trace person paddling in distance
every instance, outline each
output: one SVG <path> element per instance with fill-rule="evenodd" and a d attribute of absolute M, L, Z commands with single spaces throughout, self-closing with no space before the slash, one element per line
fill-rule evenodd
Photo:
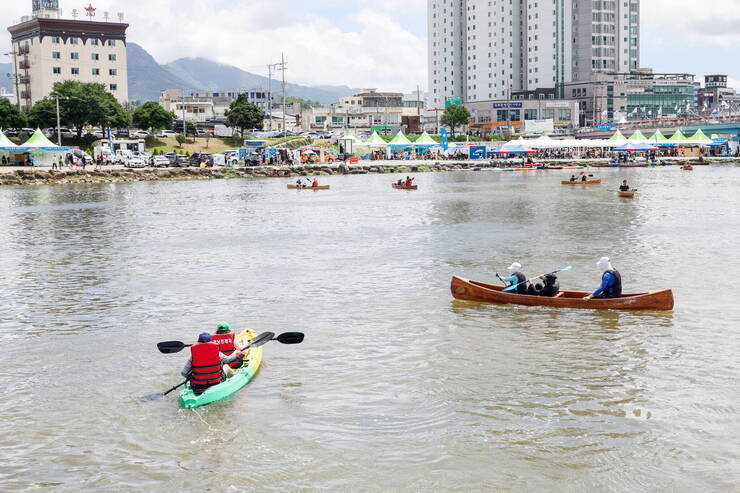
<path fill-rule="evenodd" d="M 223 322 L 216 325 L 217 331 L 211 335 L 211 342 L 218 344 L 220 352 L 227 356 L 229 356 L 237 350 L 242 351 L 244 348 L 238 345 L 235 341 L 235 335 L 232 331 L 228 323 Z M 242 367 L 244 362 L 244 357 L 236 357 L 238 358 L 224 367 L 224 372 L 227 378 L 233 376 L 236 370 Z"/>
<path fill-rule="evenodd" d="M 405 183 L 406 187 L 411 187 L 413 184 L 413 180 L 416 178 L 410 178 L 408 175 Z"/>
<path fill-rule="evenodd" d="M 624 192 L 630 191 L 630 188 L 628 184 L 627 180 L 624 180 L 621 186 L 619 187 L 619 191 Z"/>
<path fill-rule="evenodd" d="M 314 178 L 311 187 L 314 188 L 318 188 L 319 186 L 319 182 L 317 178 Z"/>
<path fill-rule="evenodd" d="M 617 298 L 621 296 L 622 292 L 622 285 L 621 274 L 613 268 L 608 257 L 602 257 L 597 263 L 597 267 L 602 271 L 602 281 L 600 287 L 590 295 L 583 298 L 586 300 L 603 298 Z"/>
<path fill-rule="evenodd" d="M 572 175 L 570 179 L 571 182 L 576 182 L 577 180 L 577 179 L 576 175 Z"/>
<path fill-rule="evenodd" d="M 506 282 L 510 283 L 508 287 L 517 286 L 514 291 L 508 291 L 518 294 L 528 294 L 527 277 L 521 272 L 522 266 L 519 262 L 514 262 L 508 267 L 509 277 L 502 279 Z"/>
<path fill-rule="evenodd" d="M 235 351 L 229 356 L 228 356 L 219 351 L 219 345 L 212 342 L 210 333 L 201 333 L 197 343 L 191 347 L 191 355 L 181 373 L 185 377 L 190 379 L 191 388 L 196 395 L 200 395 L 211 386 L 219 384 L 224 378 L 224 370 L 223 365 L 227 365 L 245 355 L 244 351 Z"/>

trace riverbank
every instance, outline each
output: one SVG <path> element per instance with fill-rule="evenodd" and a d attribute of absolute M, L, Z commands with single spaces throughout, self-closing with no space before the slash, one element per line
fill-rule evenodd
<path fill-rule="evenodd" d="M 465 170 L 490 166 L 490 161 L 446 161 L 433 163 L 426 161 L 379 161 L 377 162 L 364 162 L 356 165 L 308 166 L 290 168 L 269 166 L 240 168 L 152 168 L 130 169 L 119 166 L 106 167 L 101 170 L 86 169 L 56 170 L 41 168 L 0 168 L 0 186 L 55 184 L 115 183 L 142 181 L 227 179 L 246 178 L 267 178 L 277 170 L 291 173 L 287 177 L 374 174 L 441 172 L 456 170 Z M 551 160 L 548 164 L 563 166 L 591 166 L 604 160 Z M 707 159 L 708 163 L 740 164 L 740 160 L 724 158 Z M 520 162 L 507 160 L 506 165 L 513 167 L 521 166 Z"/>

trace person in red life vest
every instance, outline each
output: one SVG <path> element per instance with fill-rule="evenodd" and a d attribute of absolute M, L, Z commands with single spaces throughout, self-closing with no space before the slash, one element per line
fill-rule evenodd
<path fill-rule="evenodd" d="M 314 178 L 312 185 L 312 188 L 316 188 L 319 187 L 319 183 L 317 178 Z"/>
<path fill-rule="evenodd" d="M 219 345 L 212 342 L 210 333 L 201 333 L 198 339 L 198 343 L 191 347 L 191 356 L 188 360 L 182 372 L 183 376 L 190 379 L 191 386 L 195 394 L 199 395 L 211 386 L 219 384 L 224 378 L 222 365 L 227 365 L 245 354 L 243 351 L 235 351 L 229 356 L 228 356 L 219 351 Z"/>
<path fill-rule="evenodd" d="M 229 324 L 221 322 L 217 325 L 217 329 L 215 333 L 211 335 L 211 342 L 219 345 L 220 352 L 227 356 L 229 356 L 236 351 L 244 349 L 235 342 L 235 336 L 231 329 Z M 234 371 L 233 371 L 243 366 L 243 358 L 239 357 L 234 361 L 228 364 L 228 368 L 224 368 L 226 376 L 229 377 L 233 375 Z"/>
<path fill-rule="evenodd" d="M 413 183 L 414 178 L 411 178 L 407 176 L 406 183 L 404 184 L 408 187 L 411 187 Z"/>

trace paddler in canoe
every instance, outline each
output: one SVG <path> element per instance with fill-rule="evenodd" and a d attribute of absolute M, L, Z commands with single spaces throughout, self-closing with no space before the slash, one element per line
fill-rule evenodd
<path fill-rule="evenodd" d="M 627 192 L 630 191 L 630 187 L 628 184 L 627 180 L 624 180 L 622 184 L 619 188 L 619 191 L 623 192 Z"/>
<path fill-rule="evenodd" d="M 589 300 L 593 298 L 600 299 L 619 298 L 622 293 L 622 283 L 621 274 L 615 269 L 611 265 L 609 257 L 602 257 L 596 264 L 602 273 L 602 281 L 600 287 L 590 295 L 584 297 L 584 300 Z"/>
<path fill-rule="evenodd" d="M 503 278 L 503 281 L 510 283 L 504 291 L 513 294 L 528 294 L 528 284 L 526 276 L 522 272 L 522 264 L 515 262 L 508 267 L 509 277 Z"/>
<path fill-rule="evenodd" d="M 211 333 L 201 333 L 197 343 L 190 347 L 191 355 L 181 373 L 184 377 L 189 378 L 191 387 L 194 393 L 198 395 L 202 394 L 205 390 L 214 385 L 221 383 L 224 378 L 224 371 L 231 371 L 228 365 L 229 370 L 225 370 L 223 366 L 229 364 L 244 356 L 245 352 L 240 350 L 234 352 L 228 356 L 221 352 L 218 344 L 212 342 Z"/>
<path fill-rule="evenodd" d="M 405 186 L 410 188 L 411 187 L 413 186 L 413 180 L 416 178 L 411 178 L 408 176 L 407 176 L 405 184 Z"/>

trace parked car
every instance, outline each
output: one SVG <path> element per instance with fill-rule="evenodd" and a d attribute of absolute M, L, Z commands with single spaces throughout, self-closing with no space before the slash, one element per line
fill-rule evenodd
<path fill-rule="evenodd" d="M 166 156 L 162 155 L 154 155 L 149 158 L 149 165 L 153 167 L 160 168 L 165 168 L 171 166 L 170 161 Z"/>
<path fill-rule="evenodd" d="M 114 133 L 117 138 L 128 138 L 130 137 L 130 133 L 128 129 L 120 129 Z"/>
<path fill-rule="evenodd" d="M 83 151 L 79 149 L 74 149 L 73 148 L 72 153 L 78 160 L 84 161 L 86 165 L 93 165 L 95 161 L 94 160 L 90 155 Z"/>
<path fill-rule="evenodd" d="M 172 138 L 177 137 L 178 133 L 171 130 L 162 130 L 156 134 L 156 137 L 168 138 Z"/>
<path fill-rule="evenodd" d="M 169 160 L 170 164 L 170 166 L 173 166 L 175 163 L 177 158 L 177 154 L 173 152 L 169 152 L 162 155 Z"/>
<path fill-rule="evenodd" d="M 133 132 L 131 135 L 131 137 L 140 139 L 144 139 L 150 135 L 149 132 L 143 131 L 144 130 L 140 130 Z"/>
<path fill-rule="evenodd" d="M 199 166 L 201 162 L 206 162 L 207 166 L 212 167 L 214 162 L 212 155 L 207 153 L 194 153 L 189 160 L 190 166 Z"/>
<path fill-rule="evenodd" d="M 125 164 L 129 159 L 134 157 L 132 151 L 128 150 L 124 150 L 118 149 L 112 159 L 112 161 L 117 164 Z"/>
<path fill-rule="evenodd" d="M 175 167 L 180 167 L 184 168 L 189 166 L 189 160 L 188 156 L 178 154 L 173 165 Z"/>
<path fill-rule="evenodd" d="M 147 162 L 143 159 L 139 157 L 131 157 L 125 161 L 124 166 L 128 168 L 143 168 L 147 167 Z"/>

